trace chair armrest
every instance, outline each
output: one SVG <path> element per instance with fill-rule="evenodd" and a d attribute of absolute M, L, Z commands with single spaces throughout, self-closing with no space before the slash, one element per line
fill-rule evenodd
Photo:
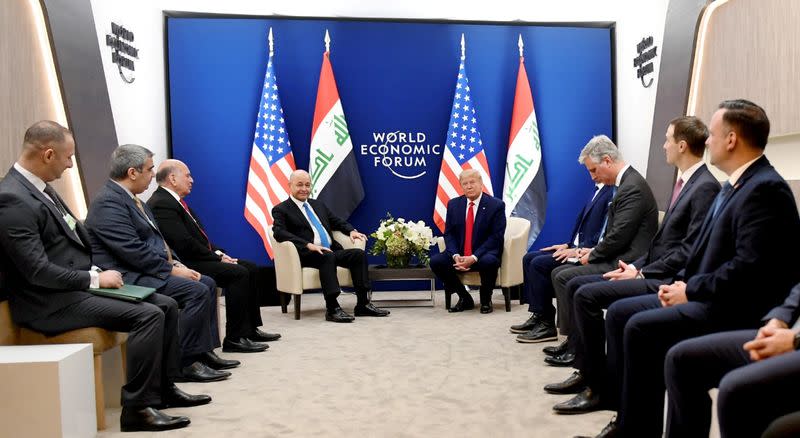
<path fill-rule="evenodd" d="M 523 273 L 522 260 L 527 250 L 527 242 L 530 229 L 530 222 L 524 219 L 516 218 L 509 218 L 506 233 L 504 237 L 504 248 L 497 282 L 502 287 L 510 287 L 523 283 Z"/>
<path fill-rule="evenodd" d="M 440 252 L 444 252 L 446 249 L 446 245 L 445 240 L 443 236 L 436 236 L 438 237 L 434 237 L 433 241 L 437 244 Z"/>
<path fill-rule="evenodd" d="M 274 260 L 276 275 L 276 287 L 278 291 L 298 295 L 303 293 L 303 284 L 302 267 L 300 263 L 299 254 L 294 244 L 288 241 L 284 242 L 277 242 L 274 238 L 271 226 L 267 232 L 273 251 Z"/>
<path fill-rule="evenodd" d="M 333 231 L 333 239 L 339 243 L 345 249 L 349 249 L 356 248 L 360 249 L 365 250 L 366 246 L 366 241 L 359 239 L 355 241 L 355 243 L 351 240 L 349 236 L 339 231 Z"/>

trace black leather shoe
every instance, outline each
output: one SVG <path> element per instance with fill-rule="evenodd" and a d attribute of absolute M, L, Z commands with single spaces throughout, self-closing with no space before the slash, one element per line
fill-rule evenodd
<path fill-rule="evenodd" d="M 253 334 L 246 337 L 253 342 L 270 342 L 275 341 L 281 338 L 281 335 L 276 333 L 270 333 L 264 332 L 257 328 L 256 327 Z"/>
<path fill-rule="evenodd" d="M 572 398 L 566 401 L 553 406 L 554 411 L 559 414 L 581 414 L 596 411 L 601 409 L 601 400 L 599 394 L 593 392 L 591 388 L 586 388 Z"/>
<path fill-rule="evenodd" d="M 575 354 L 568 352 L 558 356 L 551 356 L 545 357 L 544 361 L 549 365 L 557 367 L 567 367 L 572 366 L 575 360 Z"/>
<path fill-rule="evenodd" d="M 539 320 L 535 326 L 528 332 L 518 335 L 516 339 L 517 342 L 526 343 L 537 343 L 557 340 L 557 333 L 554 324 L 550 322 L 542 320 Z"/>
<path fill-rule="evenodd" d="M 474 309 L 474 302 L 472 298 L 466 299 L 460 298 L 456 305 L 453 306 L 447 311 L 451 313 L 455 313 Z"/>
<path fill-rule="evenodd" d="M 270 347 L 266 344 L 254 342 L 247 338 L 230 339 L 226 337 L 223 341 L 222 350 L 223 352 L 252 353 L 263 352 Z"/>
<path fill-rule="evenodd" d="M 556 346 L 549 346 L 542 349 L 544 353 L 549 356 L 559 356 L 567 352 L 568 346 L 568 340 L 565 339 L 563 342 Z"/>
<path fill-rule="evenodd" d="M 600 433 L 594 438 L 616 438 L 621 436 L 621 433 L 617 424 L 616 419 L 614 419 L 608 423 Z"/>
<path fill-rule="evenodd" d="M 338 307 L 334 310 L 330 310 L 326 311 L 325 317 L 326 321 L 330 321 L 340 323 L 349 323 L 353 321 L 354 317 L 345 312 L 344 310 Z"/>
<path fill-rule="evenodd" d="M 230 377 L 231 373 L 226 371 L 218 371 L 213 369 L 198 361 L 182 369 L 182 376 L 172 379 L 176 382 L 211 382 L 224 380 Z"/>
<path fill-rule="evenodd" d="M 138 408 L 123 407 L 120 418 L 121 431 L 125 432 L 144 431 L 162 431 L 176 429 L 185 427 L 190 424 L 189 418 L 182 416 L 171 416 L 151 407 L 136 409 Z"/>
<path fill-rule="evenodd" d="M 539 314 L 532 313 L 528 320 L 521 324 L 513 325 L 510 328 L 510 332 L 517 334 L 522 334 L 527 332 L 534 328 L 534 327 L 540 318 Z"/>
<path fill-rule="evenodd" d="M 173 384 L 171 387 L 167 388 L 162 396 L 162 404 L 157 407 L 159 409 L 163 409 L 177 407 L 190 407 L 202 405 L 210 403 L 212 399 L 210 396 L 202 394 L 198 395 L 191 395 L 181 390 Z"/>
<path fill-rule="evenodd" d="M 575 371 L 571 376 L 562 382 L 545 385 L 544 390 L 551 394 L 576 394 L 582 392 L 586 387 L 585 380 L 579 371 Z"/>
<path fill-rule="evenodd" d="M 485 314 L 492 313 L 493 311 L 493 307 L 490 303 L 489 305 L 481 305 L 480 308 L 480 312 L 481 314 Z"/>
<path fill-rule="evenodd" d="M 221 358 L 214 353 L 212 350 L 201 355 L 200 359 L 204 364 L 213 369 L 217 370 L 221 370 L 234 368 L 240 365 L 240 362 L 236 360 L 230 360 Z"/>
<path fill-rule="evenodd" d="M 383 309 L 378 308 L 371 303 L 367 303 L 366 305 L 362 306 L 356 306 L 354 309 L 354 314 L 359 317 L 363 316 L 384 317 L 389 315 L 390 311 Z"/>

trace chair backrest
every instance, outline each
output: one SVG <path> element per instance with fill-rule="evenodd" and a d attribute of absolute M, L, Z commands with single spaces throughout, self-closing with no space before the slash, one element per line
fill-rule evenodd
<path fill-rule="evenodd" d="M 8 301 L 0 301 L 0 345 L 14 345 L 18 344 L 20 330 L 18 326 L 14 323 L 10 313 L 10 310 Z"/>
<path fill-rule="evenodd" d="M 508 217 L 504 238 L 504 249 L 497 281 L 498 285 L 505 287 L 515 286 L 523 283 L 523 274 L 522 259 L 527 251 L 530 223 L 527 219 L 516 217 Z"/>

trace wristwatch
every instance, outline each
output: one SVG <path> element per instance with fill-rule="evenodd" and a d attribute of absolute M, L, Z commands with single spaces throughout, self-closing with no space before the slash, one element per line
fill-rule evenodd
<path fill-rule="evenodd" d="M 794 336 L 794 343 L 793 341 L 794 350 L 800 350 L 800 332 L 796 332 Z"/>

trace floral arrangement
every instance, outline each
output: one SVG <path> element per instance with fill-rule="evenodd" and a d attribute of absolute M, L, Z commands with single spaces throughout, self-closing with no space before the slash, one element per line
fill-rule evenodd
<path fill-rule="evenodd" d="M 411 256 L 416 256 L 421 264 L 427 265 L 429 258 L 429 248 L 434 243 L 432 231 L 423 221 L 407 221 L 402 218 L 393 218 L 391 214 L 387 212 L 387 217 L 381 221 L 378 229 L 370 235 L 374 239 L 374 243 L 370 250 L 371 255 L 386 255 L 388 267 L 393 268 L 408 267 Z"/>

